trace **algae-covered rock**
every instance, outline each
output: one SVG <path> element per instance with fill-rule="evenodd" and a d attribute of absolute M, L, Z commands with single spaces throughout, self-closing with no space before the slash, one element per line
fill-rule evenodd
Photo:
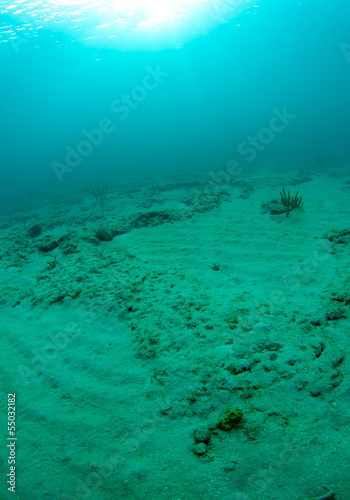
<path fill-rule="evenodd" d="M 217 424 L 217 428 L 224 431 L 228 431 L 239 428 L 243 422 L 243 412 L 239 409 L 233 409 L 229 408 L 220 415 L 219 420 Z"/>

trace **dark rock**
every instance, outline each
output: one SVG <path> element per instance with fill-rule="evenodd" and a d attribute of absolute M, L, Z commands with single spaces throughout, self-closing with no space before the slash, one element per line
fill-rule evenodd
<path fill-rule="evenodd" d="M 42 233 L 42 229 L 40 225 L 35 225 L 31 227 L 27 230 L 27 234 L 30 238 L 34 238 L 37 237 Z"/>
<path fill-rule="evenodd" d="M 234 471 L 237 466 L 237 462 L 230 462 L 228 463 L 224 466 L 223 465 L 223 470 L 226 472 Z"/>
<path fill-rule="evenodd" d="M 329 231 L 323 235 L 323 237 L 336 244 L 344 244 L 349 243 L 350 239 L 350 229 L 345 229 L 341 230 L 331 229 L 333 230 Z"/>
<path fill-rule="evenodd" d="M 60 245 L 60 249 L 61 249 L 63 254 L 69 255 L 70 254 L 79 253 L 79 249 L 78 249 L 76 244 L 70 243 L 65 243 L 62 245 Z"/>
<path fill-rule="evenodd" d="M 286 209 L 279 200 L 273 200 L 269 202 L 262 203 L 261 208 L 262 206 L 262 213 L 264 214 L 269 212 L 271 215 L 275 215 L 282 214 L 286 213 Z"/>
<path fill-rule="evenodd" d="M 326 313 L 326 319 L 329 321 L 335 321 L 347 317 L 347 311 L 345 307 L 341 305 L 337 304 L 331 304 L 328 309 Z"/>
<path fill-rule="evenodd" d="M 36 245 L 36 248 L 40 251 L 46 253 L 51 251 L 58 247 L 58 243 L 56 240 L 52 240 L 48 237 L 38 241 Z"/>
<path fill-rule="evenodd" d="M 207 453 L 207 448 L 206 444 L 203 443 L 193 444 L 192 450 L 194 454 L 199 456 L 204 455 Z"/>
<path fill-rule="evenodd" d="M 204 426 L 197 428 L 194 432 L 194 439 L 196 443 L 203 443 L 208 444 L 210 441 L 210 432 L 208 428 Z"/>
<path fill-rule="evenodd" d="M 100 240 L 101 241 L 111 241 L 113 238 L 112 232 L 110 230 L 103 228 L 99 229 L 98 229 L 95 234 L 96 238 Z"/>

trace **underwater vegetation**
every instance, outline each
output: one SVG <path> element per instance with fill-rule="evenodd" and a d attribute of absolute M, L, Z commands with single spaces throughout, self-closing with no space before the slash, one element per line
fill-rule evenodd
<path fill-rule="evenodd" d="M 243 412 L 239 409 L 233 409 L 229 408 L 223 412 L 220 416 L 218 421 L 217 428 L 224 431 L 228 431 L 239 428 L 243 422 Z"/>
<path fill-rule="evenodd" d="M 54 256 L 52 259 L 47 261 L 47 262 L 49 269 L 50 270 L 54 269 L 56 267 L 57 263 L 57 256 Z"/>
<path fill-rule="evenodd" d="M 107 180 L 105 183 L 101 183 L 93 182 L 91 186 L 88 188 L 88 192 L 93 195 L 99 204 L 101 208 L 103 208 L 105 203 L 107 192 L 108 191 Z"/>
<path fill-rule="evenodd" d="M 303 197 L 299 196 L 298 197 L 299 191 L 293 196 L 291 196 L 289 190 L 287 195 L 284 187 L 281 193 L 281 202 L 283 206 L 287 209 L 286 216 L 288 217 L 290 212 L 294 209 L 303 207 L 303 203 L 302 198 Z"/>

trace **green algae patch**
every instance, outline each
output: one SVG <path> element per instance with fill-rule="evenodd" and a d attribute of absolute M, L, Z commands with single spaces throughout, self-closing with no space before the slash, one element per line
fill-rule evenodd
<path fill-rule="evenodd" d="M 233 429 L 236 429 L 242 426 L 244 420 L 243 417 L 243 412 L 239 409 L 233 409 L 229 408 L 220 415 L 219 420 L 217 424 L 217 428 L 224 431 L 229 431 Z"/>

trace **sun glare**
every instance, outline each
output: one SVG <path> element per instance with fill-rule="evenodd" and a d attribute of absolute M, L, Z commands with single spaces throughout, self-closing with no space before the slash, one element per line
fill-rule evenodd
<path fill-rule="evenodd" d="M 124 50 L 156 50 L 169 47 L 179 48 L 188 41 L 209 31 L 219 25 L 228 22 L 241 11 L 248 8 L 254 0 L 97 0 L 50 0 L 46 2 L 35 0 L 14 0 L 11 6 L 7 3 L 6 12 L 9 12 L 21 22 L 16 30 L 19 31 L 25 20 L 31 22 L 35 28 L 39 27 L 53 31 L 59 31 L 67 33 L 76 40 L 98 47 L 115 47 Z M 0 4 L 4 5 L 4 0 L 0 0 Z"/>

